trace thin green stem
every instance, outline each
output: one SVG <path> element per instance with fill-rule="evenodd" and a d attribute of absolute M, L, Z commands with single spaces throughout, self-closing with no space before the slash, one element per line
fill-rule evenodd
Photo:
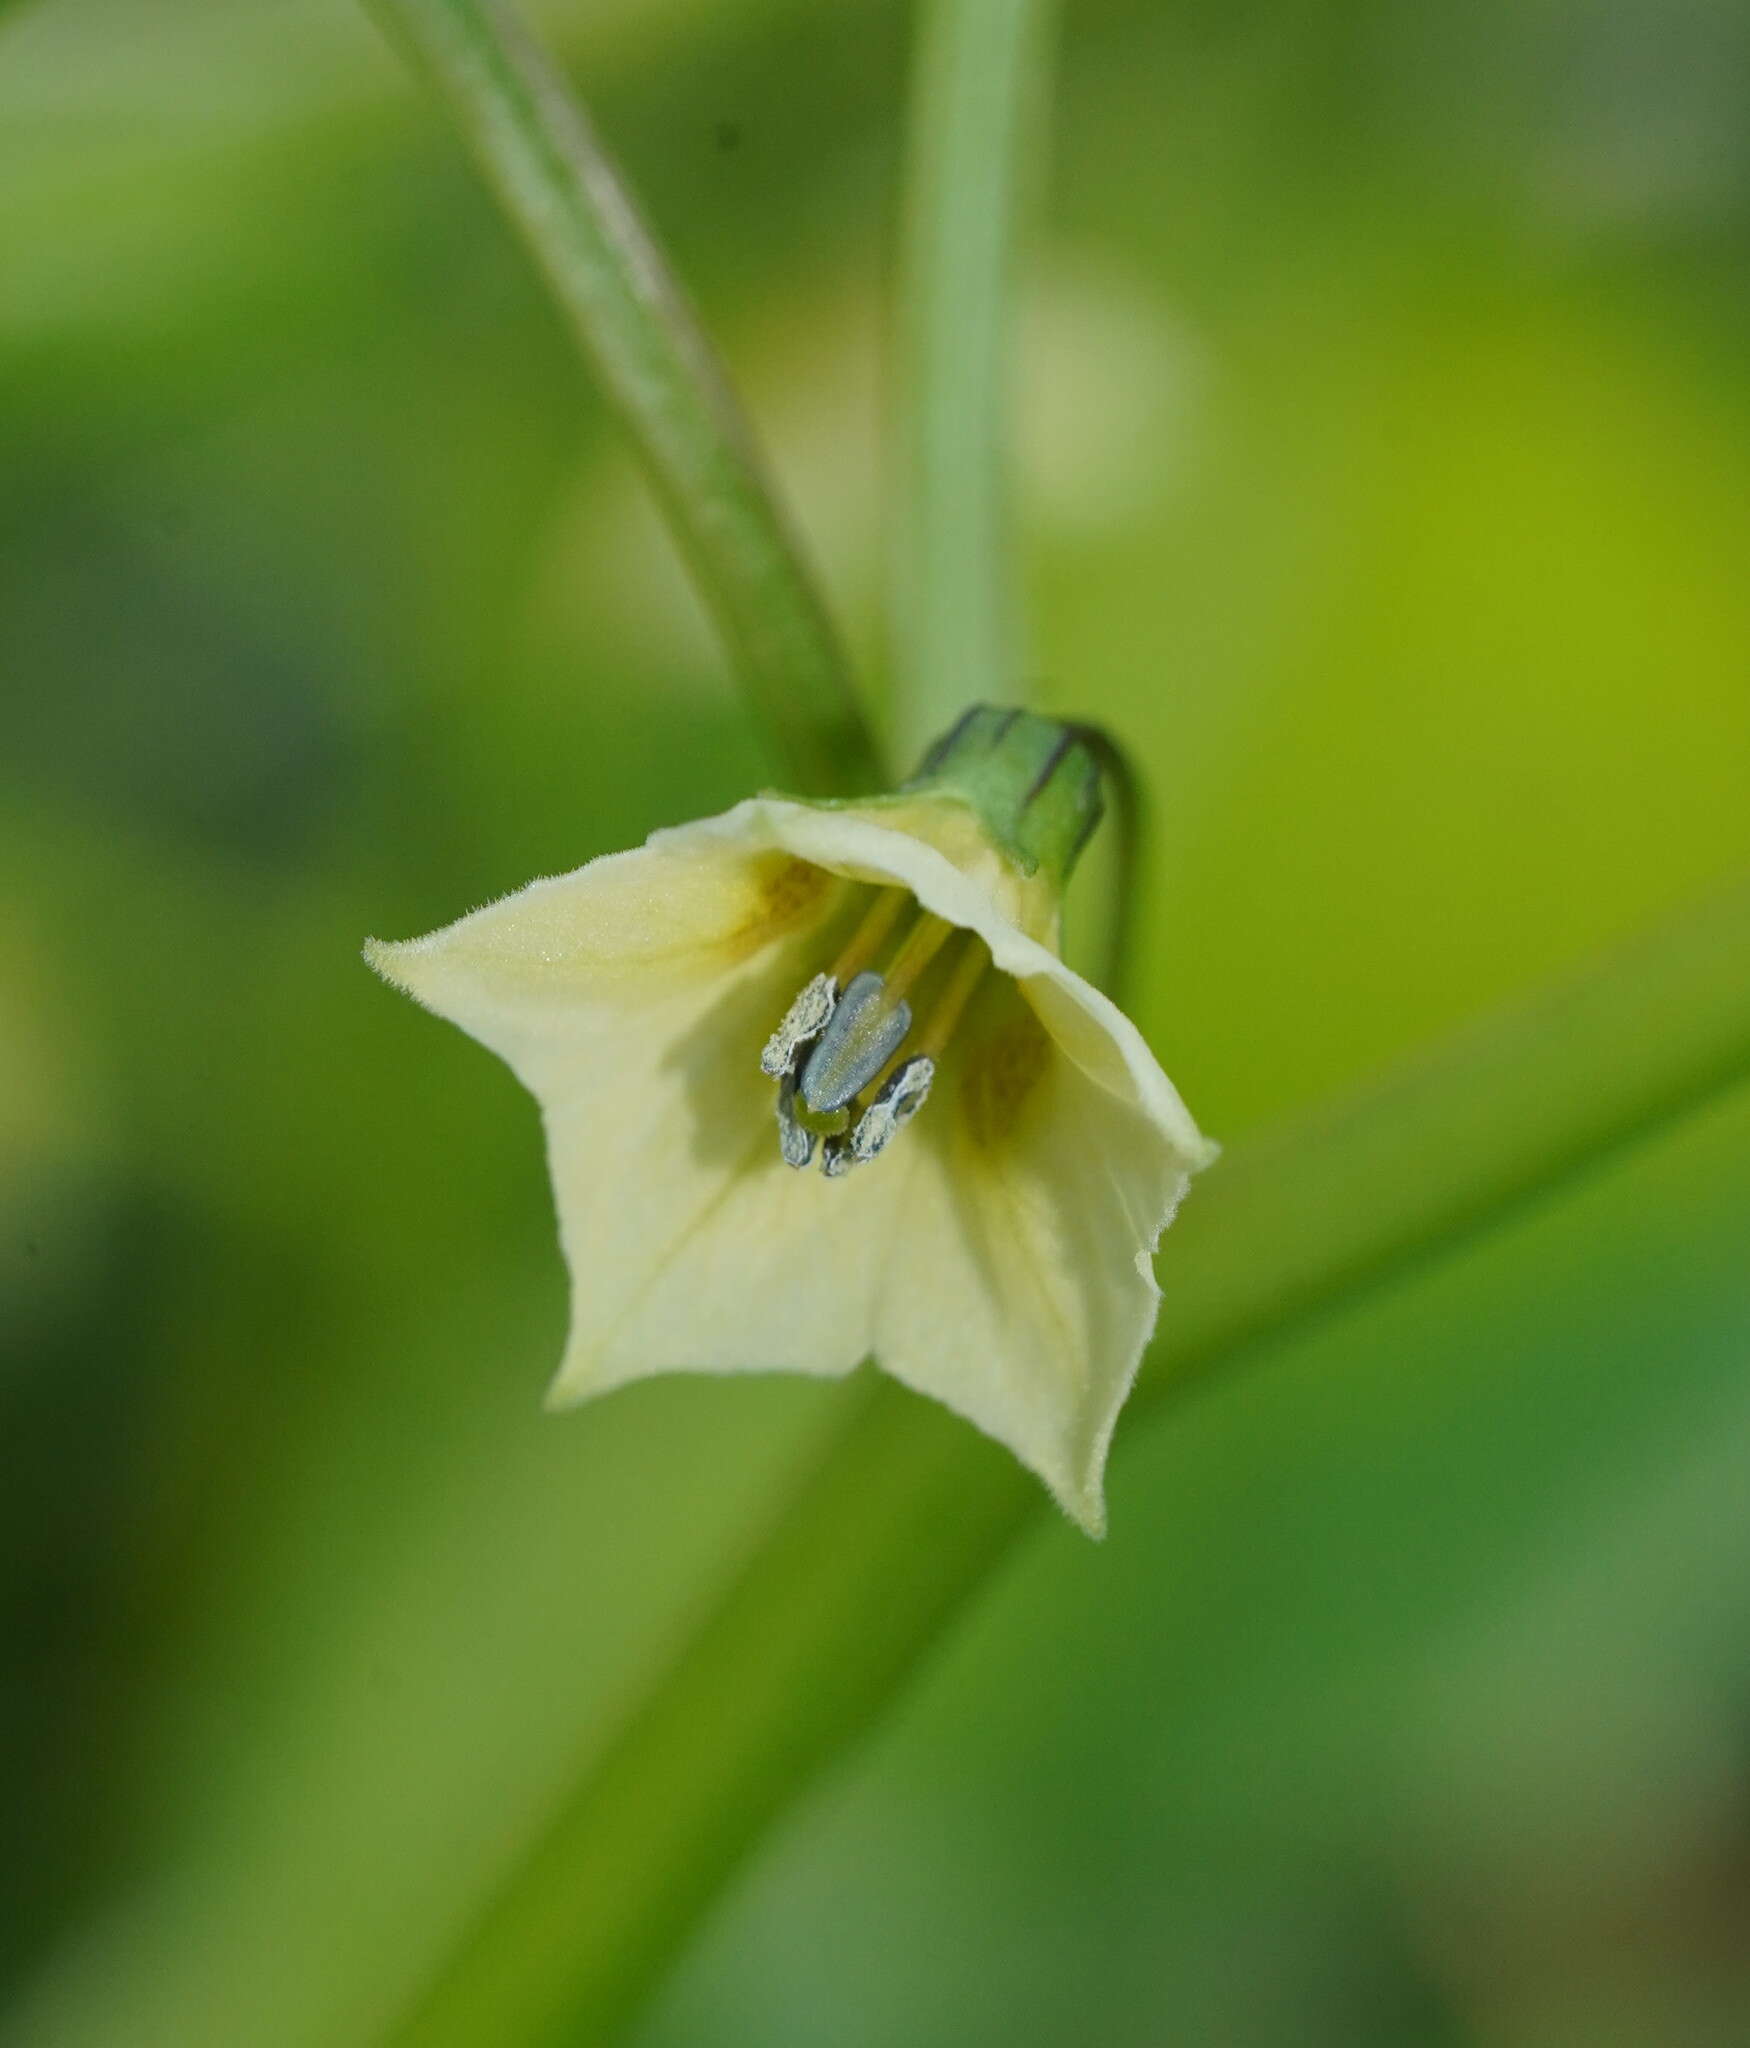
<path fill-rule="evenodd" d="M 460 127 L 503 207 L 527 242 L 583 349 L 640 448 L 686 558 L 727 640 L 748 700 L 775 743 L 786 773 L 811 792 L 854 792 L 879 786 L 879 768 L 838 643 L 719 364 L 665 259 L 584 112 L 547 54 L 501 0 L 366 0 L 366 5 L 423 70 Z"/>
<path fill-rule="evenodd" d="M 1196 1377 L 1224 1367 L 1250 1345 L 1306 1323 L 1445 1251 L 1750 1077 L 1750 876 L 1633 939 L 1587 970 L 1492 1015 L 1281 1132 L 1235 1149 L 1194 1192 L 1164 1243 L 1158 1272 L 1165 1295 L 1162 1323 L 1132 1408 L 1143 1412 Z"/>
<path fill-rule="evenodd" d="M 915 61 L 899 340 L 902 474 L 893 542 L 893 717 L 897 755 L 911 760 L 969 704 L 1023 700 L 1008 502 L 1008 445 L 1012 282 L 1024 191 L 1040 156 L 1053 9 L 1049 0 L 922 0 Z"/>
<path fill-rule="evenodd" d="M 402 2038 L 405 2048 L 574 2048 L 607 2040 L 658 1976 L 750 1846 L 874 1717 L 1044 1506 L 1039 1486 L 1003 1453 L 939 1409 L 878 1378 L 850 1392 L 847 1420 L 621 1735 L 567 1793 L 544 1836 L 517 1866 Z M 1415 1263 L 1438 1256 L 1750 1075 L 1750 884 L 1740 884 L 1577 978 L 1488 1022 L 1281 1138 L 1241 1149 L 1207 1175 L 1165 1243 L 1162 1324 L 1130 1416 L 1278 1338 L 1349 1305 Z"/>
<path fill-rule="evenodd" d="M 1095 726 L 1076 726 L 1076 733 L 1099 761 L 1108 814 L 1104 837 L 1109 835 L 1109 850 L 1105 857 L 1099 983 L 1122 1007 L 1127 1001 L 1136 958 L 1149 819 L 1146 795 L 1126 753 L 1109 733 Z"/>

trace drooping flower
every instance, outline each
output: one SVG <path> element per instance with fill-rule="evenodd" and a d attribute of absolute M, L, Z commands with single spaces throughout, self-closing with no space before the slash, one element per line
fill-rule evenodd
<path fill-rule="evenodd" d="M 1111 1433 L 1157 1315 L 1151 1253 L 1193 1173 L 1214 1155 L 1132 1023 L 1058 957 L 1061 887 L 1099 811 L 1097 763 L 1071 730 L 1016 711 L 970 712 L 897 793 L 845 804 L 762 796 L 521 890 L 421 939 L 365 947 L 379 973 L 503 1057 L 540 1104 L 572 1299 L 570 1333 L 549 1402 L 568 1406 L 640 1377 L 676 1370 L 847 1373 L 867 1358 L 1007 1444 L 1089 1534 L 1104 1529 L 1102 1474 Z"/>

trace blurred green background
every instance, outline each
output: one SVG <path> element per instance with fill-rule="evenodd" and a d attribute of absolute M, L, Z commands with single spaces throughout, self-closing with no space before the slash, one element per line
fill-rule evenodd
<path fill-rule="evenodd" d="M 533 1108 L 495 1061 L 374 983 L 356 950 L 740 796 L 770 773 L 626 454 L 528 271 L 435 112 L 343 0 L 36 0 L 0 14 L 0 1121 L 0 2038 L 8 2048 L 366 2048 L 383 2030 L 699 1603 L 845 1390 L 776 1380 L 653 1382 L 557 1420 L 538 1412 L 565 1315 Z M 1066 10 L 1049 197 L 1028 264 L 1016 405 L 1036 696 L 1121 733 L 1159 801 L 1138 1017 L 1206 1127 L 1232 1141 L 1653 918 L 1750 854 L 1750 15 L 1737 0 L 1089 1 Z M 877 1738 L 765 1846 L 635 2035 L 642 2048 L 1065 2042 L 1670 2048 L 1750 2039 L 1750 1105 L 1740 1096 L 1444 1266 L 1119 1439 L 1108 1544 L 1042 1528 Z M 886 0 L 568 0 L 543 10 L 741 380 L 866 670 L 880 688 L 887 366 L 909 15 Z"/>

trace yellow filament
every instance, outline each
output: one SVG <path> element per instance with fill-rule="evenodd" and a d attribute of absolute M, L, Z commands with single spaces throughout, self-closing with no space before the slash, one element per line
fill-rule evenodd
<path fill-rule="evenodd" d="M 923 1026 L 906 1053 L 907 1057 L 922 1055 L 938 1061 L 989 963 L 988 950 L 974 933 L 965 932 L 963 947 L 935 1001 Z"/>
<path fill-rule="evenodd" d="M 841 992 L 856 974 L 868 966 L 898 919 L 901 911 L 911 899 L 908 891 L 898 887 L 881 889 L 831 969 L 832 977 Z"/>
<path fill-rule="evenodd" d="M 888 1010 L 896 1007 L 957 927 L 933 913 L 923 913 L 911 927 L 883 977 L 882 1002 Z"/>
<path fill-rule="evenodd" d="M 893 1075 L 912 1058 L 926 1055 L 938 1064 L 959 1020 L 990 963 L 985 944 L 970 932 L 963 932 L 964 946 L 952 965 L 921 1030 L 910 1035 L 850 1106 L 854 1116 L 859 1115 L 876 1099 Z"/>

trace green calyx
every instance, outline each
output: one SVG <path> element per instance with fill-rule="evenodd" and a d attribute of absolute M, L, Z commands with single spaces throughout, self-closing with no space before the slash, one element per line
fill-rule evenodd
<path fill-rule="evenodd" d="M 1085 730 L 1018 709 L 981 705 L 970 710 L 930 748 L 914 775 L 900 787 L 903 794 L 943 793 L 958 797 L 977 811 L 990 837 L 1027 875 L 1040 871 L 1062 885 L 1103 813 L 1101 766 L 1094 746 Z"/>

